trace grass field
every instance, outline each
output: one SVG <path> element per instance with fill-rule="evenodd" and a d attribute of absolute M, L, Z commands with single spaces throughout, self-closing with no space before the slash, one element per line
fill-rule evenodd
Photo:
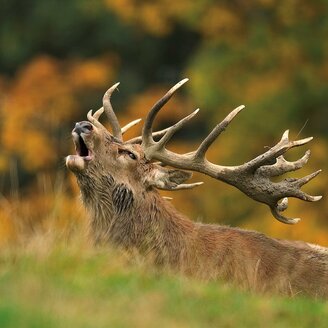
<path fill-rule="evenodd" d="M 31 240 L 23 246 L 7 247 L 0 250 L 0 327 L 48 327 L 209 327 L 328 327 L 328 303 L 304 298 L 284 298 L 255 295 L 240 291 L 218 282 L 201 282 L 167 273 L 159 273 L 137 257 L 132 260 L 123 254 L 106 248 L 93 249 L 80 239 L 67 242 L 60 241 L 55 238 L 38 237 Z"/>

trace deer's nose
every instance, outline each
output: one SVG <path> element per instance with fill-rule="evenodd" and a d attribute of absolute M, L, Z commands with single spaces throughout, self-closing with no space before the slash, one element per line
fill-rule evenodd
<path fill-rule="evenodd" d="M 77 122 L 75 125 L 75 129 L 74 127 L 73 132 L 76 132 L 77 134 L 86 133 L 90 132 L 93 128 L 92 124 L 86 121 L 81 121 L 83 122 Z"/>

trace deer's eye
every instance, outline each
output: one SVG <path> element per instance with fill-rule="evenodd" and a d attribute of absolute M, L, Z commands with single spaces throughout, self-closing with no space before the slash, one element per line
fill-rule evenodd
<path fill-rule="evenodd" d="M 131 159 L 136 160 L 137 158 L 135 154 L 125 149 L 120 149 L 118 150 L 119 154 L 123 154 L 128 155 Z"/>
<path fill-rule="evenodd" d="M 135 155 L 136 154 L 134 154 L 131 152 L 127 151 L 128 156 L 132 159 L 135 160 L 137 159 Z"/>

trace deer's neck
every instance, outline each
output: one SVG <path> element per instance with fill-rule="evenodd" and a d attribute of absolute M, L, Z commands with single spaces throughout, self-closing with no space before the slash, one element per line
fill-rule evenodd
<path fill-rule="evenodd" d="M 110 175 L 100 177 L 96 180 L 83 177 L 77 177 L 80 187 L 83 201 L 85 206 L 90 213 L 91 220 L 90 224 L 92 234 L 96 241 L 105 242 L 109 242 L 127 249 L 131 249 L 135 248 L 145 253 L 151 253 L 155 258 L 157 262 L 179 262 L 188 248 L 187 245 L 190 244 L 194 227 L 194 223 L 181 214 L 167 201 L 162 198 L 156 190 L 139 192 L 129 188 L 127 184 L 116 182 Z"/>

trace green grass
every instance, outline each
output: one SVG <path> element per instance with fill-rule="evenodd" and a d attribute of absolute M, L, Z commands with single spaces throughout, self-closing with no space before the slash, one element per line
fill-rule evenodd
<path fill-rule="evenodd" d="M 312 327 L 328 327 L 328 303 L 304 298 L 285 298 L 256 295 L 240 291 L 218 282 L 207 283 L 189 279 L 168 273 L 157 272 L 137 257 L 132 260 L 123 254 L 106 248 L 93 249 L 80 242 L 75 243 L 49 242 L 45 240 L 33 241 L 25 247 L 7 248 L 0 250 L 0 327 L 121 327 Z"/>

